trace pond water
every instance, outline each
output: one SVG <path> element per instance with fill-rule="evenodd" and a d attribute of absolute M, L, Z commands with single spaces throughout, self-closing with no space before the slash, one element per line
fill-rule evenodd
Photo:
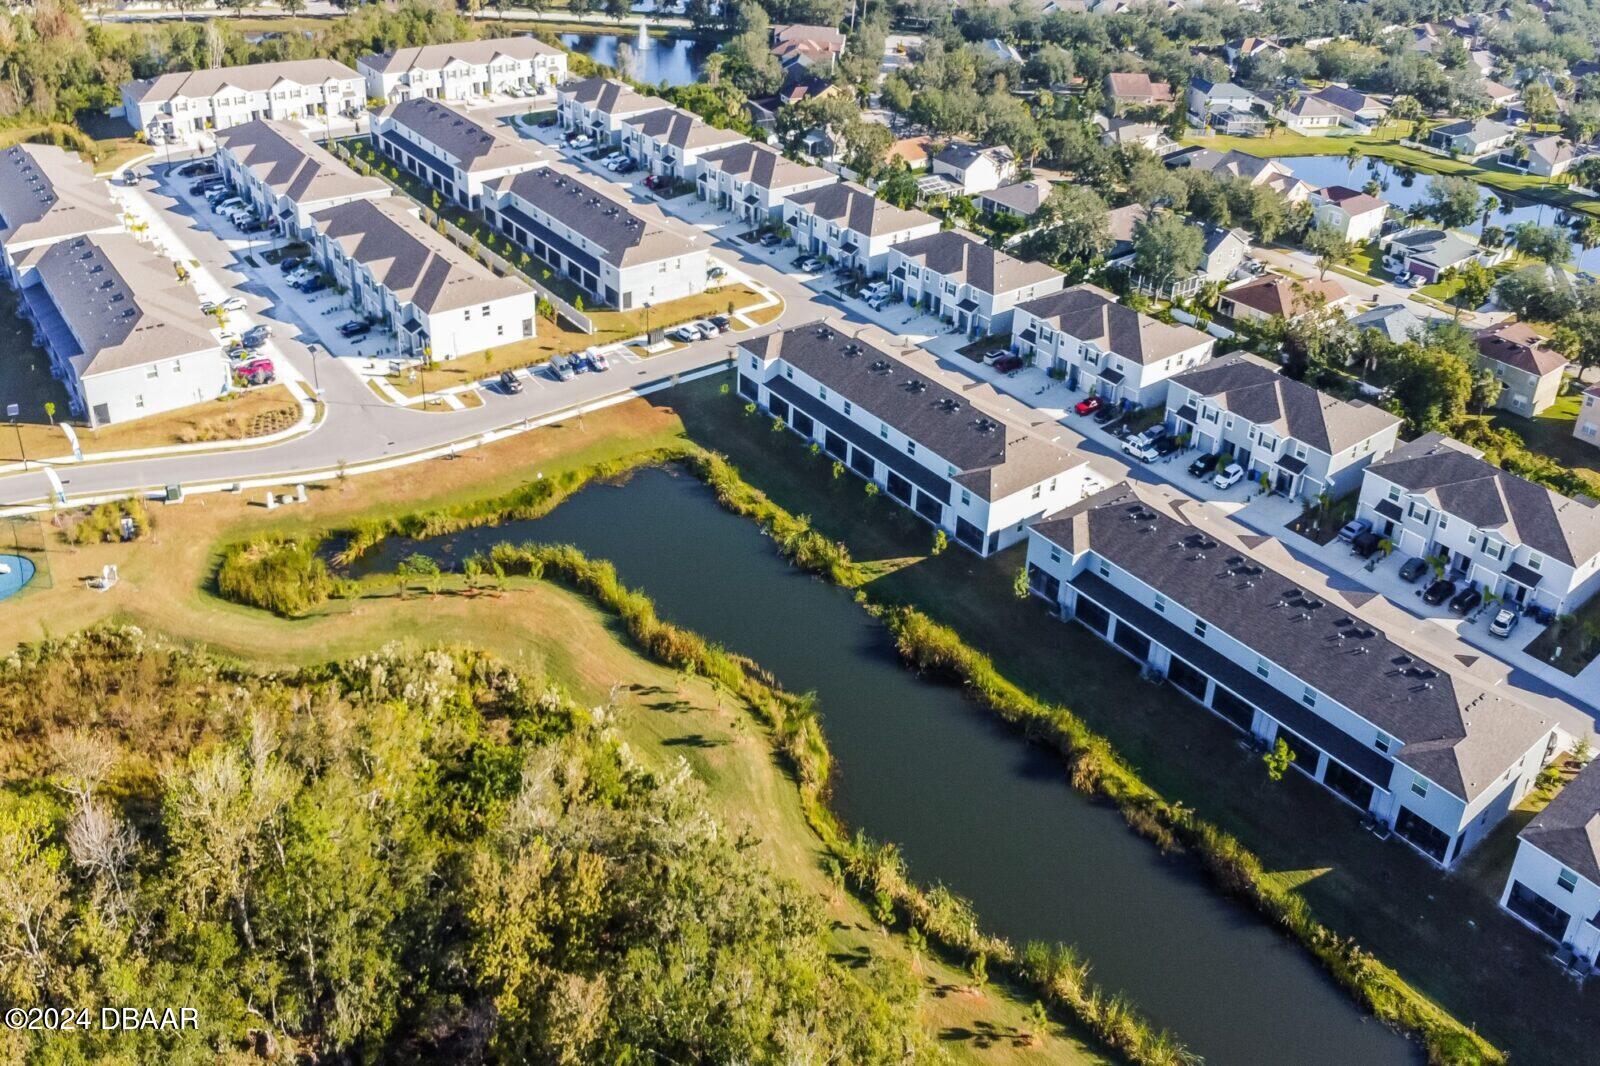
<path fill-rule="evenodd" d="M 13 554 L 0 554 L 0 600 L 4 600 L 20 591 L 33 577 L 36 571 L 34 561 L 24 556 Z"/>
<path fill-rule="evenodd" d="M 567 34 L 560 35 L 561 42 L 567 47 L 607 66 L 619 69 L 626 64 L 625 73 L 634 80 L 645 84 L 675 86 L 691 84 L 699 80 L 705 59 L 716 50 L 716 42 L 701 39 L 599 33 Z"/>
<path fill-rule="evenodd" d="M 623 580 L 654 598 L 664 616 L 762 664 L 791 691 L 816 690 L 826 737 L 839 763 L 833 803 L 847 823 L 901 846 L 912 874 L 924 883 L 942 882 L 974 903 L 987 928 L 1016 940 L 1060 941 L 1077 945 L 1107 988 L 1122 991 L 1212 1064 L 1380 1065 L 1421 1063 L 1421 1051 L 1363 1014 L 1303 953 L 1242 909 L 1222 899 L 1185 864 L 1169 860 L 1126 828 L 1119 815 L 1070 790 L 1058 759 L 1021 739 L 954 689 L 921 680 L 901 663 L 887 631 L 845 592 L 792 568 L 754 524 L 723 511 L 707 488 L 688 475 L 653 469 L 639 472 L 623 486 L 591 486 L 538 521 L 510 523 L 426 541 L 388 540 L 355 567 L 356 574 L 389 569 L 411 552 L 426 551 L 446 567 L 502 541 L 568 543 L 616 565 Z"/>
<path fill-rule="evenodd" d="M 1342 155 L 1281 157 L 1277 159 L 1299 178 L 1314 186 L 1342 185 L 1361 191 L 1369 181 L 1376 180 L 1381 188 L 1378 195 L 1403 211 L 1425 200 L 1432 175 L 1406 171 L 1386 161 L 1364 156 L 1353 161 Z M 1485 196 L 1492 195 L 1502 203 L 1490 218 L 1490 224 L 1505 230 L 1521 222 L 1570 226 L 1573 220 L 1568 212 L 1553 206 L 1518 200 L 1490 187 L 1480 187 Z M 1576 268 L 1600 273 L 1600 248 L 1586 250 L 1574 241 L 1572 263 Z M 1478 235 L 1482 227 L 1481 216 L 1464 229 Z"/>

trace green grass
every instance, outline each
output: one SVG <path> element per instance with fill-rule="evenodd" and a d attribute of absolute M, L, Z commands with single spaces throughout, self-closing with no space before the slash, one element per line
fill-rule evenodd
<path fill-rule="evenodd" d="M 1514 1062 L 1583 1061 L 1590 1052 L 1585 1026 L 1570 1024 L 1590 1011 L 1586 997 L 1548 964 L 1546 945 L 1502 914 L 1486 885 L 1442 874 L 1397 842 L 1382 843 L 1359 829 L 1357 814 L 1297 774 L 1270 786 L 1254 756 L 1239 751 L 1235 732 L 1175 694 L 1140 682 L 1135 667 L 1081 628 L 1061 623 L 1037 600 L 1018 601 L 1010 590 L 1022 557 L 1020 548 L 984 561 L 957 548 L 929 557 L 930 528 L 891 505 L 862 522 L 859 485 L 852 479 L 831 480 L 826 463 L 809 463 L 789 440 L 775 441 L 765 421 L 746 420 L 712 382 L 685 386 L 666 395 L 693 437 L 728 454 L 749 480 L 790 511 L 809 515 L 819 532 L 841 539 L 872 574 L 866 588 L 878 601 L 913 605 L 957 632 L 1030 695 L 1069 707 L 1107 738 L 1150 786 L 1235 835 L 1261 858 L 1272 879 L 1303 898 L 1318 918 L 1336 932 L 1352 937 L 1399 973 L 1411 986 L 1512 1054 Z M 1516 825 L 1502 825 L 1487 846 L 1503 847 Z"/>
<path fill-rule="evenodd" d="M 1553 459 L 1592 483 L 1600 496 L 1600 448 L 1574 436 L 1574 428 L 1582 404 L 1584 384 L 1568 379 L 1564 386 L 1565 391 L 1550 408 L 1531 419 L 1507 412 L 1497 412 L 1491 420 L 1494 426 L 1511 430 L 1521 436 L 1529 449 Z"/>

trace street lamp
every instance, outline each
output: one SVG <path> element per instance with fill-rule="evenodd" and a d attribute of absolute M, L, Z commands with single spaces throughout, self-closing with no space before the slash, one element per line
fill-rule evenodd
<path fill-rule="evenodd" d="M 652 343 L 651 328 L 651 311 L 653 306 L 651 301 L 646 301 L 643 306 L 645 312 L 646 326 L 646 348 Z"/>
<path fill-rule="evenodd" d="M 20 456 L 22 460 L 24 472 L 29 469 L 28 460 L 26 456 L 24 442 L 20 427 L 20 404 L 12 403 L 7 405 L 6 414 L 13 426 L 16 433 Z"/>

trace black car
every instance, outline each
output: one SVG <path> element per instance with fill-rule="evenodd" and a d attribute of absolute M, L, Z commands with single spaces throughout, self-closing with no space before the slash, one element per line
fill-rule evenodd
<path fill-rule="evenodd" d="M 1093 416 L 1095 423 L 1104 425 L 1119 416 L 1120 412 L 1117 406 L 1113 404 L 1105 404 L 1095 411 Z"/>
<path fill-rule="evenodd" d="M 1188 473 L 1195 477 L 1204 477 L 1210 474 L 1216 469 L 1220 455 L 1209 453 L 1198 457 L 1188 466 Z"/>
<path fill-rule="evenodd" d="M 1403 564 L 1399 571 L 1400 578 L 1407 583 L 1416 583 L 1429 569 L 1429 564 L 1425 559 L 1418 557 L 1412 557 Z"/>
<path fill-rule="evenodd" d="M 1448 606 L 1450 611 L 1459 615 L 1464 615 L 1473 610 L 1482 603 L 1483 594 L 1475 585 L 1469 585 L 1451 599 Z"/>
<path fill-rule="evenodd" d="M 270 329 L 265 326 L 258 326 L 249 330 L 242 336 L 241 341 L 246 348 L 255 349 L 263 347 L 270 336 Z"/>
<path fill-rule="evenodd" d="M 216 165 L 208 160 L 196 160 L 181 166 L 177 172 L 180 177 L 192 177 L 216 173 Z"/>
<path fill-rule="evenodd" d="M 307 294 L 315 293 L 327 288 L 327 282 L 320 274 L 309 279 L 298 287 L 300 292 Z"/>
<path fill-rule="evenodd" d="M 348 339 L 358 339 L 370 333 L 371 327 L 369 323 L 358 320 L 353 320 L 343 324 L 338 328 L 341 335 Z"/>
<path fill-rule="evenodd" d="M 244 222 L 239 224 L 237 228 L 244 233 L 253 233 L 262 231 L 266 229 L 266 223 L 259 219 L 249 219 Z"/>
<path fill-rule="evenodd" d="M 295 257 L 287 257 L 280 261 L 279 266 L 280 272 L 286 275 L 291 273 L 302 264 L 305 260 Z"/>
<path fill-rule="evenodd" d="M 509 394 L 522 393 L 524 386 L 512 371 L 508 370 L 501 373 L 499 377 L 499 383 L 503 391 Z"/>
<path fill-rule="evenodd" d="M 1455 583 L 1447 579 L 1439 579 L 1430 584 L 1422 595 L 1423 601 L 1430 606 L 1437 606 L 1443 603 L 1452 596 L 1455 591 Z"/>
<path fill-rule="evenodd" d="M 1179 446 L 1175 438 L 1171 436 L 1164 436 L 1153 442 L 1152 446 L 1159 458 L 1165 458 L 1178 450 Z"/>
<path fill-rule="evenodd" d="M 189 194 L 196 197 L 204 195 L 220 187 L 225 187 L 225 183 L 213 179 L 204 181 L 196 182 L 189 187 Z"/>
<path fill-rule="evenodd" d="M 1357 535 L 1351 542 L 1352 551 L 1357 556 L 1364 559 L 1369 558 L 1379 550 L 1382 539 L 1376 532 L 1370 530 Z"/>
<path fill-rule="evenodd" d="M 726 332 L 730 330 L 731 326 L 731 319 L 725 315 L 714 315 L 708 320 L 713 324 L 722 332 Z"/>

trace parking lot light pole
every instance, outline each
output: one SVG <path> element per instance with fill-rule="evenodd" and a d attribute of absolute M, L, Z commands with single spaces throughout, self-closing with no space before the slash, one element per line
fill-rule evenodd
<path fill-rule="evenodd" d="M 29 462 L 26 455 L 24 442 L 20 427 L 20 404 L 7 404 L 6 414 L 13 426 L 17 436 L 19 451 L 24 471 L 29 470 Z"/>

